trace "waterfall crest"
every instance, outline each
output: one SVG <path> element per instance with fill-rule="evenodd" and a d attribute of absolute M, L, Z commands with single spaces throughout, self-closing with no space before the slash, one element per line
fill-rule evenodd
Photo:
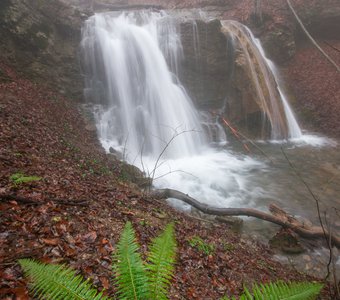
<path fill-rule="evenodd" d="M 198 114 L 184 88 L 180 85 L 175 73 L 178 69 L 181 52 L 181 42 L 172 19 L 163 13 L 147 12 L 140 13 L 123 13 L 118 16 L 109 13 L 101 14 L 96 14 L 87 20 L 83 30 L 82 48 L 84 52 L 87 74 L 85 95 L 102 105 L 97 113 L 97 124 L 100 138 L 105 148 L 113 147 L 120 151 L 128 151 L 128 160 L 132 160 L 143 153 L 155 158 L 161 153 L 171 139 L 175 137 L 175 141 L 168 146 L 164 156 L 174 158 L 197 154 L 206 143 L 207 139 L 203 131 Z M 170 67 L 167 64 L 166 57 Z"/>

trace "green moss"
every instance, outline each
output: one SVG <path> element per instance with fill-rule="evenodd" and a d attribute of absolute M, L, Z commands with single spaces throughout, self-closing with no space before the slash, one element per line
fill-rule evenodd
<path fill-rule="evenodd" d="M 227 242 L 223 242 L 222 245 L 223 249 L 228 252 L 231 251 L 235 250 L 235 246 L 232 244 Z"/>
<path fill-rule="evenodd" d="M 40 23 L 42 24 L 33 24 L 29 30 L 27 32 L 27 36 L 29 39 L 33 44 L 33 45 L 39 49 L 43 49 L 47 48 L 49 39 L 49 37 L 52 33 L 52 29 L 45 23 Z"/>
<path fill-rule="evenodd" d="M 36 176 L 28 176 L 24 174 L 19 172 L 19 173 L 12 174 L 9 179 L 13 182 L 15 186 L 22 185 L 20 184 L 30 183 L 35 181 L 39 181 L 43 178 Z"/>
<path fill-rule="evenodd" d="M 215 251 L 215 246 L 204 241 L 203 239 L 198 236 L 194 236 L 188 241 L 191 247 L 195 247 L 197 250 L 207 255 L 210 255 L 214 253 Z"/>

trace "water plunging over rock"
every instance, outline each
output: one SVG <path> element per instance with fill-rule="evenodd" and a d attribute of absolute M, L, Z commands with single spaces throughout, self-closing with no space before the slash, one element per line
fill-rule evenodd
<path fill-rule="evenodd" d="M 91 102 L 99 104 L 96 111 L 97 125 L 100 137 L 104 146 L 107 150 L 112 147 L 128 156 L 130 161 L 135 161 L 138 156 L 149 155 L 156 157 L 166 148 L 164 156 L 175 158 L 197 154 L 212 141 L 221 142 L 224 138 L 220 126 L 205 113 L 197 111 L 186 91 L 192 96 L 197 107 L 203 111 L 217 110 L 245 133 L 251 133 L 252 137 L 283 139 L 301 136 L 301 131 L 280 87 L 273 63 L 267 59 L 261 46 L 246 26 L 234 21 L 224 21 L 222 27 L 219 21 L 192 20 L 185 18 L 176 19 L 163 12 L 140 11 L 127 13 L 106 13 L 93 15 L 84 25 L 82 46 L 86 75 L 85 97 Z M 176 142 L 170 142 L 175 136 Z"/>
<path fill-rule="evenodd" d="M 182 51 L 182 45 L 174 19 L 163 13 L 145 12 L 137 13 L 107 14 L 96 14 L 87 21 L 83 30 L 82 46 L 86 73 L 86 82 L 85 97 L 96 105 L 95 115 L 99 137 L 106 150 L 111 147 L 121 152 L 125 159 L 141 168 L 153 177 L 155 186 L 174 188 L 220 206 L 225 206 L 232 201 L 248 201 L 252 188 L 246 189 L 248 171 L 261 164 L 250 158 L 235 156 L 223 150 L 217 151 L 210 146 L 211 137 L 222 140 L 221 127 L 212 123 L 206 115 L 197 111 L 175 74 L 180 66 Z"/>
<path fill-rule="evenodd" d="M 274 65 L 271 61 L 266 58 L 262 47 L 258 40 L 256 40 L 248 28 L 241 24 L 235 21 L 222 21 L 223 26 L 222 30 L 232 43 L 235 53 L 235 64 L 226 107 L 226 114 L 228 118 L 242 125 L 244 130 L 250 132 L 252 136 L 258 134 L 258 131 L 254 132 L 254 128 L 262 128 L 262 136 L 269 136 L 273 139 L 279 139 L 300 137 L 302 134 L 282 91 L 280 88 Z"/>
<path fill-rule="evenodd" d="M 96 14 L 87 21 L 84 29 L 82 46 L 85 51 L 85 60 L 88 73 L 87 82 L 86 96 L 104 105 L 97 114 L 99 135 L 106 148 L 111 146 L 125 152 L 131 161 L 144 154 L 157 158 L 174 136 L 177 142 L 170 144 L 165 154 L 166 157 L 180 157 L 197 154 L 206 143 L 206 137 L 200 122 L 199 116 L 185 90 L 179 83 L 175 74 L 171 73 L 165 58 L 169 61 L 172 69 L 177 69 L 181 52 L 181 42 L 171 18 L 162 13 L 143 12 L 141 13 L 124 13 L 118 16 L 110 14 Z"/>

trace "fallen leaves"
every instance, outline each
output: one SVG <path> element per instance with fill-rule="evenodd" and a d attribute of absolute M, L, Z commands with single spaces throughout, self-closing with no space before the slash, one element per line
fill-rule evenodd
<path fill-rule="evenodd" d="M 97 237 L 97 233 L 94 231 L 92 231 L 88 233 L 83 236 L 83 241 L 87 243 L 94 243 L 96 241 Z"/>
<path fill-rule="evenodd" d="M 298 48 L 295 56 L 286 69 L 287 79 L 292 87 L 297 99 L 296 106 L 300 114 L 309 127 L 323 132 L 328 135 L 340 137 L 340 75 L 325 59 L 318 51 L 315 47 L 309 44 L 303 44 Z M 338 52 L 330 47 L 325 46 L 320 40 L 321 44 L 330 56 L 340 65 L 340 56 Z M 340 48 L 340 41 L 328 41 L 335 47 Z M 322 84 L 320 84 L 320 78 L 322 78 Z"/>
<path fill-rule="evenodd" d="M 42 242 L 47 245 L 54 246 L 58 245 L 60 242 L 60 240 L 55 238 L 56 239 L 42 239 Z"/>

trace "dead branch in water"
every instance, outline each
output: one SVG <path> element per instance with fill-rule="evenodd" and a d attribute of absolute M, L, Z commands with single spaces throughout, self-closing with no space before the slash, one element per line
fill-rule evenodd
<path fill-rule="evenodd" d="M 174 198 L 182 201 L 192 206 L 206 214 L 218 216 L 244 216 L 253 217 L 273 223 L 292 230 L 302 237 L 324 239 L 326 235 L 330 239 L 336 247 L 340 248 L 340 237 L 334 235 L 326 231 L 325 233 L 322 228 L 317 226 L 307 226 L 296 219 L 274 204 L 270 205 L 269 209 L 271 213 L 264 212 L 251 208 L 218 208 L 202 203 L 186 194 L 183 193 L 177 190 L 169 189 L 159 189 L 152 192 L 151 196 L 157 199 L 161 199 Z"/>

